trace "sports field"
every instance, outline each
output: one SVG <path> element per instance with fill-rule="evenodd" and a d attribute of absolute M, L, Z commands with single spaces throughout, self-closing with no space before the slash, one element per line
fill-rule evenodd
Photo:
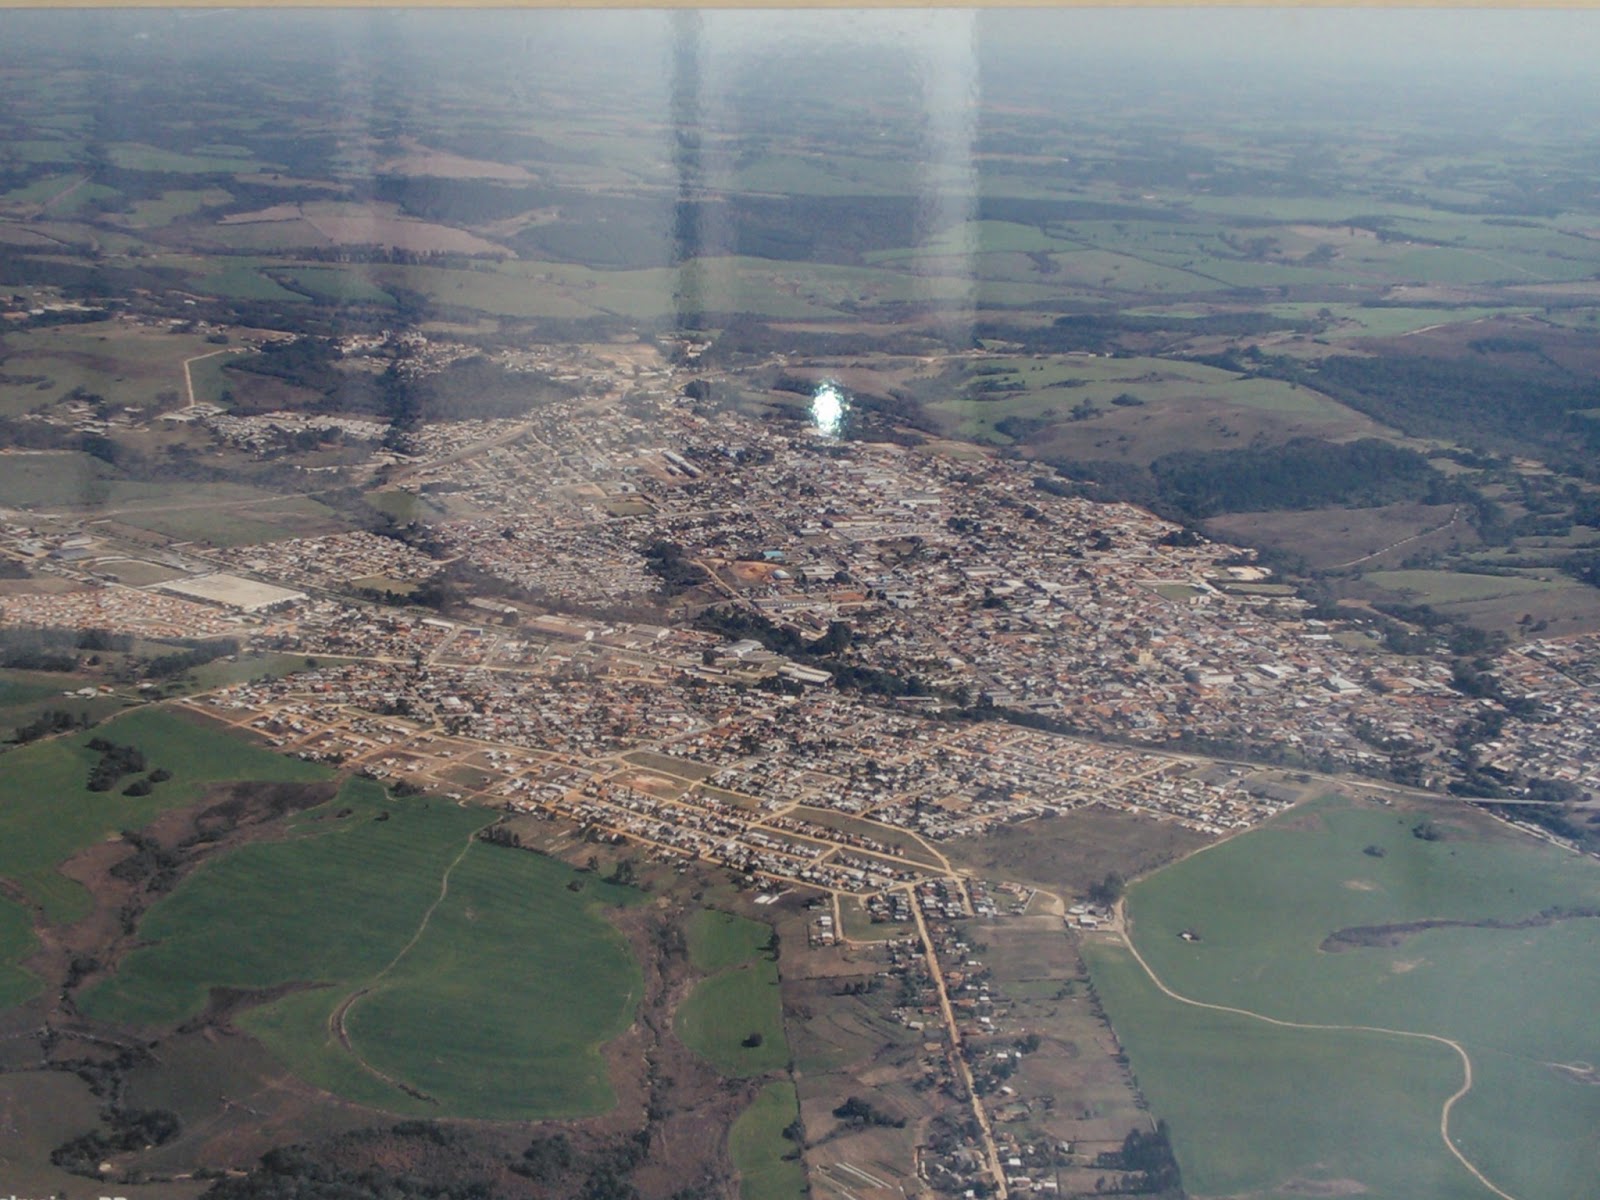
<path fill-rule="evenodd" d="M 634 899 L 634 892 L 586 879 L 579 893 L 568 889 L 576 873 L 557 861 L 476 842 L 472 837 L 490 818 L 485 812 L 426 800 L 388 800 L 377 785 L 354 780 L 331 803 L 295 819 L 291 840 L 249 845 L 199 871 L 150 912 L 140 931 L 149 944 L 129 957 L 116 975 L 84 997 L 84 1010 L 102 1019 L 147 1026 L 173 1025 L 203 1013 L 211 988 L 277 989 L 277 996 L 237 1020 L 298 1075 L 337 1094 L 395 1112 L 522 1120 L 596 1113 L 614 1102 L 599 1048 L 627 1027 L 642 989 L 639 969 L 601 909 Z"/>
<path fill-rule="evenodd" d="M 1441 1110 L 1472 1067 L 1473 1086 L 1449 1110 L 1450 1143 L 1486 1179 L 1517 1200 L 1569 1200 L 1600 1176 L 1600 1092 L 1585 1069 L 1600 1061 L 1600 1032 L 1590 1001 L 1600 990 L 1600 916 L 1600 880 L 1597 864 L 1516 834 L 1465 807 L 1412 812 L 1329 797 L 1154 875 L 1129 891 L 1133 944 L 1165 986 L 1186 1000 L 1243 1011 L 1199 1007 L 1161 993 L 1124 947 L 1105 943 L 1085 947 L 1097 988 L 1155 1111 L 1170 1121 L 1186 1184 L 1194 1193 L 1290 1196 L 1318 1188 L 1417 1200 L 1494 1195 L 1452 1152 L 1440 1135 Z M 1428 841 L 1412 832 L 1425 819 L 1443 837 Z"/>
<path fill-rule="evenodd" d="M 768 1084 L 734 1123 L 729 1132 L 729 1152 L 738 1173 L 741 1200 L 798 1200 L 806 1194 L 805 1172 L 798 1158 L 798 1144 L 784 1137 L 783 1130 L 799 1117 L 798 1101 L 793 1083 L 785 1081 Z M 784 1157 L 793 1153 L 795 1158 Z"/>
<path fill-rule="evenodd" d="M 765 950 L 771 931 L 765 924 L 724 913 L 702 912 L 691 922 L 688 932 L 691 961 L 700 969 L 717 971 L 700 982 L 680 1006 L 675 1018 L 675 1030 L 682 1041 L 725 1074 L 734 1077 L 751 1077 L 784 1067 L 790 1059 L 782 1022 L 780 986 L 776 962 Z"/>

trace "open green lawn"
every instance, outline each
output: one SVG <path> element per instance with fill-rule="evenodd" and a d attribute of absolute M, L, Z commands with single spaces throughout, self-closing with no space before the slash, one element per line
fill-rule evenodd
<path fill-rule="evenodd" d="M 747 919 L 728 913 L 709 909 L 696 912 L 688 923 L 685 931 L 692 963 L 697 970 L 708 973 L 754 961 L 765 951 L 772 934 L 771 928 L 762 922 Z"/>
<path fill-rule="evenodd" d="M 41 905 L 48 921 L 68 921 L 88 912 L 89 898 L 80 885 L 56 872 L 57 865 L 74 853 L 123 829 L 139 828 L 163 810 L 194 802 L 211 783 L 242 780 L 305 781 L 327 778 L 326 768 L 269 752 L 221 730 L 172 711 L 146 707 L 128 713 L 85 733 L 25 746 L 0 756 L 0 877 L 18 886 L 32 903 Z M 173 772 L 173 778 L 143 798 L 124 797 L 119 787 L 102 793 L 86 790 L 88 772 L 99 756 L 85 744 L 96 736 L 142 748 L 151 767 L 162 766 Z"/>
<path fill-rule="evenodd" d="M 454 1111 L 471 1115 L 527 1118 L 600 1112 L 614 1102 L 599 1048 L 627 1028 L 642 992 L 642 977 L 623 940 L 598 911 L 603 904 L 633 898 L 629 891 L 592 884 L 580 895 L 565 890 L 575 874 L 558 860 L 477 844 L 451 875 L 449 897 L 434 914 L 426 934 L 375 991 L 350 1013 L 349 1030 L 356 1047 L 376 1066 L 423 1089 Z"/>
<path fill-rule="evenodd" d="M 0 504 L 22 508 L 45 507 L 70 507 L 105 504 L 114 496 L 125 493 L 128 486 L 115 478 L 116 472 L 107 464 L 86 454 L 65 451 L 7 455 L 0 473 Z M 148 495 L 158 495 L 162 489 L 149 484 Z"/>
<path fill-rule="evenodd" d="M 1494 315 L 1519 315 L 1532 311 L 1526 308 L 1486 308 L 1482 307 L 1438 308 L 1371 306 L 1352 304 L 1325 305 L 1318 303 L 1301 302 L 1266 306 L 1269 312 L 1310 320 L 1323 311 L 1331 313 L 1336 324 L 1320 335 L 1331 342 L 1360 337 L 1393 337 L 1436 326 L 1469 323 Z"/>
<path fill-rule="evenodd" d="M 1057 356 L 1043 360 L 995 358 L 966 373 L 965 393 L 931 400 L 926 406 L 941 417 L 956 436 L 1003 443 L 1011 440 L 995 426 L 1008 417 L 1042 418 L 1065 427 L 1075 406 L 1086 403 L 1105 415 L 1118 413 L 1115 399 L 1128 395 L 1143 403 L 1136 411 L 1137 419 L 1156 419 L 1175 406 L 1191 407 L 1199 403 L 1223 419 L 1235 413 L 1243 420 L 1254 414 L 1344 428 L 1353 420 L 1350 410 L 1315 391 L 1275 380 L 1238 378 L 1234 373 L 1202 364 L 1150 357 L 1112 358 Z M 1012 387 L 1020 384 L 1020 390 L 981 391 L 982 385 Z"/>
<path fill-rule="evenodd" d="M 1573 581 L 1552 569 L 1547 572 L 1549 579 L 1517 575 L 1474 574 L 1432 570 L 1397 570 L 1372 572 L 1365 577 L 1373 584 L 1402 593 L 1421 602 L 1432 604 L 1462 603 L 1509 596 L 1516 596 L 1573 586 Z"/>
<path fill-rule="evenodd" d="M 196 290 L 209 295 L 232 299 L 283 302 L 304 302 L 306 298 L 302 295 L 283 287 L 261 272 L 259 261 L 225 261 L 219 269 L 215 260 L 191 260 L 174 265 L 192 265 L 198 273 L 191 283 Z"/>
<path fill-rule="evenodd" d="M 0 671 L 0 712 L 62 695 L 69 685 L 81 687 L 81 682 L 75 677 L 56 673 L 5 669 Z"/>
<path fill-rule="evenodd" d="M 785 1066 L 790 1058 L 782 1022 L 780 987 L 776 962 L 766 949 L 773 931 L 766 924 L 719 911 L 701 910 L 690 920 L 686 932 L 691 961 L 700 972 L 716 972 L 700 982 L 680 1006 L 674 1021 L 679 1038 L 725 1074 L 736 1077 L 754 1076 Z"/>
<path fill-rule="evenodd" d="M 579 876 L 558 861 L 469 840 L 491 815 L 432 800 L 387 800 L 376 784 L 349 783 L 336 800 L 295 820 L 291 841 L 252 844 L 206 866 L 150 912 L 139 932 L 150 944 L 127 959 L 119 973 L 83 998 L 86 1010 L 99 1018 L 152 1026 L 177 1023 L 202 1010 L 210 987 L 301 987 L 243 1016 L 241 1023 L 302 1078 L 348 1098 L 398 1112 L 521 1120 L 595 1113 L 614 1103 L 599 1050 L 630 1022 L 643 982 L 622 938 L 601 915 L 605 906 L 634 901 L 637 894 Z M 347 1000 L 348 1049 L 331 1032 L 331 1017 Z M 401 1089 L 401 1083 L 432 1098 L 432 1103 Z"/>
<path fill-rule="evenodd" d="M 94 678 L 72 674 L 2 670 L 0 674 L 0 749 L 10 749 L 7 745 L 16 729 L 49 712 L 66 711 L 75 717 L 84 716 L 90 721 L 100 721 L 114 714 L 130 702 L 124 697 L 115 695 L 97 695 L 89 698 L 65 695 L 67 691 L 100 682 Z"/>
<path fill-rule="evenodd" d="M 798 1158 L 798 1144 L 782 1136 L 784 1129 L 799 1117 L 798 1101 L 794 1085 L 787 1081 L 768 1084 L 734 1123 L 729 1132 L 729 1153 L 738 1174 L 741 1200 L 798 1200 L 806 1194 L 805 1171 Z"/>
<path fill-rule="evenodd" d="M 406 265 L 375 265 L 367 268 L 370 278 L 378 285 L 391 285 L 421 292 L 438 305 L 470 309 L 498 316 L 572 318 L 595 316 L 598 310 L 577 300 L 562 287 L 520 274 L 516 263 L 502 268 L 483 265 L 469 269 Z"/>
<path fill-rule="evenodd" d="M 737 1077 L 755 1076 L 784 1067 L 790 1059 L 781 1018 L 780 986 L 775 962 L 764 960 L 723 971 L 702 981 L 679 1007 L 674 1026 L 681 1040 L 726 1075 Z M 761 1041 L 755 1046 L 742 1044 L 758 1035 Z"/>
<path fill-rule="evenodd" d="M 1110 1014 L 1139 1083 L 1157 1115 L 1169 1122 L 1187 1190 L 1196 1195 L 1250 1195 L 1264 1200 L 1339 1193 L 1337 1180 L 1356 1181 L 1348 1192 L 1377 1200 L 1468 1200 L 1487 1195 L 1447 1151 L 1438 1136 L 1438 1108 L 1460 1083 L 1458 1059 L 1448 1048 L 1431 1043 L 1370 1035 L 1284 1030 L 1245 1018 L 1184 1006 L 1157 993 L 1124 949 L 1098 944 L 1084 949 L 1099 997 Z"/>
<path fill-rule="evenodd" d="M 1580 918 L 1518 928 L 1450 927 L 1407 932 L 1391 943 L 1325 951 L 1322 940 L 1337 929 L 1429 920 L 1522 922 L 1554 908 L 1600 908 L 1600 866 L 1504 830 L 1470 809 L 1442 809 L 1432 817 L 1443 840 L 1424 841 L 1411 833 L 1422 814 L 1329 797 L 1148 878 L 1129 891 L 1134 941 L 1164 983 L 1183 996 L 1301 1023 L 1372 1026 L 1439 1035 L 1460 1042 L 1474 1063 L 1475 1085 L 1451 1116 L 1454 1142 L 1500 1186 L 1523 1200 L 1569 1200 L 1600 1175 L 1600 1089 L 1559 1070 L 1561 1064 L 1600 1064 L 1600 1032 L 1591 1001 L 1600 991 L 1600 918 Z M 1120 949 L 1090 947 L 1096 984 L 1156 1112 L 1170 1119 L 1187 1185 L 1200 1194 L 1290 1195 L 1295 1180 L 1325 1169 L 1360 1182 L 1371 1196 L 1430 1200 L 1485 1194 L 1457 1171 L 1437 1133 L 1440 1106 L 1462 1078 L 1454 1054 L 1439 1044 L 1372 1033 L 1294 1030 L 1185 1006 L 1159 995 Z"/>
<path fill-rule="evenodd" d="M 219 188 L 185 189 L 162 192 L 159 196 L 135 202 L 125 217 L 133 227 L 146 228 L 163 226 L 208 206 L 226 204 L 232 200 L 231 194 Z"/>
<path fill-rule="evenodd" d="M 32 953 L 37 944 L 28 912 L 23 906 L 9 899 L 0 898 L 0 1010 L 13 1006 L 32 996 L 39 989 L 40 981 L 17 965 Z"/>
<path fill-rule="evenodd" d="M 345 660 L 320 655 L 311 659 L 303 655 L 269 652 L 243 652 L 230 661 L 226 658 L 215 660 L 187 672 L 187 677 L 193 680 L 196 690 L 208 690 L 243 682 L 269 675 L 279 677 L 308 669 L 308 661 L 326 664 L 338 663 Z"/>
<path fill-rule="evenodd" d="M 254 544 L 284 538 L 292 533 L 287 527 L 254 518 L 252 509 L 197 508 L 125 514 L 121 519 L 124 524 L 162 534 L 176 541 L 201 543 L 221 547 Z"/>
<path fill-rule="evenodd" d="M 365 270 L 334 267 L 296 267 L 275 272 L 278 276 L 293 288 L 305 291 L 317 299 L 346 304 L 373 304 L 392 307 L 394 298 L 370 281 Z"/>
<path fill-rule="evenodd" d="M 5 373 L 14 378 L 39 381 L 7 385 L 1 394 L 8 409 L 19 410 L 61 399 L 76 387 L 102 397 L 113 405 L 141 408 L 176 405 L 183 395 L 183 359 L 218 349 L 199 335 L 166 333 L 102 323 L 35 329 L 7 334 Z"/>
<path fill-rule="evenodd" d="M 282 165 L 268 164 L 247 156 L 225 155 L 191 155 L 136 143 L 120 143 L 110 147 L 110 156 L 115 165 L 128 170 L 188 174 L 253 173 L 265 170 L 282 170 Z"/>

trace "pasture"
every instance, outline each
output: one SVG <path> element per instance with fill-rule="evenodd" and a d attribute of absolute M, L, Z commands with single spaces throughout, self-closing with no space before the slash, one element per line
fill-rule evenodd
<path fill-rule="evenodd" d="M 0 1011 L 15 1005 L 35 994 L 41 982 L 18 965 L 30 955 L 37 945 L 28 911 L 21 905 L 7 898 L 0 898 Z"/>
<path fill-rule="evenodd" d="M 1400 593 L 1410 601 L 1449 606 L 1505 597 L 1516 597 L 1574 585 L 1574 581 L 1551 569 L 1528 575 L 1477 574 L 1451 571 L 1397 569 L 1372 572 L 1366 577 L 1370 582 L 1384 589 Z"/>
<path fill-rule="evenodd" d="M 126 170 L 182 174 L 210 175 L 224 173 L 251 173 L 283 169 L 280 164 L 272 164 L 253 159 L 247 154 L 187 154 L 136 143 L 119 143 L 109 147 L 110 157 L 115 165 Z"/>
<path fill-rule="evenodd" d="M 1157 1114 L 1169 1122 L 1186 1189 L 1197 1195 L 1251 1195 L 1266 1200 L 1290 1200 L 1295 1196 L 1358 1194 L 1377 1200 L 1466 1200 L 1480 1193 L 1467 1172 L 1450 1156 L 1437 1135 L 1438 1107 L 1460 1082 L 1459 1062 L 1447 1048 L 1435 1044 L 1369 1035 L 1282 1030 L 1244 1018 L 1184 1006 L 1159 994 L 1121 947 L 1098 943 L 1084 946 L 1084 956 L 1140 1086 Z"/>
<path fill-rule="evenodd" d="M 771 928 L 763 923 L 716 910 L 704 909 L 694 913 L 685 930 L 691 962 L 697 971 L 710 973 L 753 961 L 767 949 L 772 933 Z"/>
<path fill-rule="evenodd" d="M 790 1057 L 782 1020 L 780 986 L 776 961 L 764 950 L 772 931 L 763 923 L 722 913 L 702 912 L 691 921 L 687 934 L 691 958 L 698 969 L 717 972 L 702 980 L 681 1004 L 674 1019 L 675 1031 L 684 1043 L 729 1077 L 750 1077 L 786 1067 Z"/>
<path fill-rule="evenodd" d="M 1235 373 L 1201 364 L 1149 357 L 1103 358 L 1085 355 L 1064 355 L 1045 358 L 993 358 L 966 368 L 958 394 L 931 395 L 924 405 L 951 436 L 1002 445 L 1025 439 L 1041 452 L 1075 458 L 1117 457 L 1141 464 L 1173 451 L 1207 448 L 1236 448 L 1260 433 L 1279 441 L 1301 435 L 1338 439 L 1383 433 L 1382 427 L 1317 392 L 1282 381 L 1240 378 Z"/>
<path fill-rule="evenodd" d="M 219 187 L 165 191 L 154 197 L 134 202 L 125 218 L 127 224 L 136 228 L 153 228 L 168 225 L 203 208 L 231 203 L 233 196 Z"/>
<path fill-rule="evenodd" d="M 56 867 L 72 854 L 123 829 L 138 829 L 162 811 L 195 802 L 214 783 L 245 780 L 305 782 L 328 777 L 324 767 L 273 754 L 209 724 L 172 710 L 144 706 L 84 733 L 25 746 L 0 757 L 0 877 L 19 888 L 31 904 L 41 905 L 46 920 L 59 923 L 83 916 L 91 904 L 82 886 L 57 872 Z M 86 745 L 94 736 L 142 749 L 151 768 L 162 766 L 174 774 L 145 797 L 125 797 L 119 787 L 96 793 L 86 789 L 88 772 L 99 756 Z"/>
<path fill-rule="evenodd" d="M 805 1172 L 798 1158 L 798 1144 L 784 1137 L 783 1130 L 799 1116 L 798 1101 L 793 1083 L 784 1081 L 768 1084 L 734 1123 L 729 1132 L 729 1154 L 739 1174 L 739 1193 L 742 1200 L 798 1200 L 806 1194 Z"/>
<path fill-rule="evenodd" d="M 170 493 L 163 485 L 131 483 L 120 480 L 114 468 L 90 455 L 75 451 L 7 453 L 4 457 L 4 470 L 0 472 L 0 505 L 25 509 L 99 506 L 132 498 L 153 500 Z"/>
<path fill-rule="evenodd" d="M 113 405 L 141 408 L 178 407 L 184 388 L 182 360 L 217 349 L 198 334 L 183 334 L 100 322 L 81 326 L 61 326 L 6 334 L 4 368 L 6 376 L 31 382 L 6 384 L 0 391 L 0 405 L 19 411 L 62 398 L 76 388 L 100 396 Z"/>
<path fill-rule="evenodd" d="M 48 712 L 65 711 L 76 717 L 82 715 L 93 721 L 104 720 L 130 703 L 124 696 L 98 695 L 92 697 L 66 696 L 64 692 L 100 682 L 90 677 L 74 674 L 0 670 L 0 747 L 9 748 L 6 744 L 13 738 L 15 730 Z"/>
<path fill-rule="evenodd" d="M 1473 1062 L 1474 1087 L 1451 1112 L 1451 1139 L 1495 1183 L 1523 1200 L 1553 1200 L 1579 1194 L 1600 1169 L 1592 1132 L 1600 1123 L 1600 1094 L 1571 1065 L 1600 1062 L 1600 1034 L 1587 999 L 1600 991 L 1600 918 L 1578 915 L 1600 909 L 1600 867 L 1512 832 L 1466 805 L 1404 808 L 1326 797 L 1136 884 L 1127 898 L 1134 942 L 1163 983 L 1184 997 L 1301 1024 L 1374 1027 L 1455 1040 Z M 1463 1079 L 1460 1060 L 1441 1042 L 1352 1029 L 1296 1029 L 1185 1005 L 1158 993 L 1120 945 L 1086 946 L 1096 984 L 1155 1111 L 1169 1118 L 1188 1186 L 1201 1193 L 1293 1194 L 1308 1180 L 1355 1180 L 1372 1195 L 1432 1199 L 1480 1194 L 1438 1137 L 1439 1109 Z M 1412 830 L 1429 820 L 1442 837 L 1426 841 Z"/>
<path fill-rule="evenodd" d="M 603 1112 L 613 1101 L 599 1049 L 629 1022 L 643 985 L 625 944 L 599 910 L 634 898 L 629 891 L 588 880 L 581 893 L 566 888 L 576 874 L 558 861 L 473 841 L 489 814 L 426 800 L 388 800 L 376 785 L 352 781 L 333 802 L 294 819 L 291 840 L 249 845 L 203 867 L 150 912 L 140 930 L 146 944 L 84 998 L 85 1010 L 103 1019 L 150 1027 L 179 1023 L 204 1012 L 212 987 L 266 989 L 266 1001 L 238 1021 L 301 1078 L 348 1098 L 391 1111 L 509 1120 Z"/>
<path fill-rule="evenodd" d="M 1397 598 L 1407 603 L 1426 603 L 1453 619 L 1483 628 L 1513 631 L 1524 615 L 1546 622 L 1550 637 L 1590 631 L 1600 625 L 1600 593 L 1552 567 L 1529 568 L 1517 574 L 1500 575 L 1434 570 L 1372 571 L 1351 593 L 1363 598 Z"/>
<path fill-rule="evenodd" d="M 1285 549 L 1303 557 L 1314 567 L 1329 570 L 1373 557 L 1367 565 L 1372 569 L 1384 563 L 1398 562 L 1419 551 L 1476 545 L 1477 533 L 1465 519 L 1452 520 L 1454 505 L 1430 505 L 1409 501 L 1372 508 L 1224 514 L 1206 520 L 1205 530 L 1221 540 Z"/>

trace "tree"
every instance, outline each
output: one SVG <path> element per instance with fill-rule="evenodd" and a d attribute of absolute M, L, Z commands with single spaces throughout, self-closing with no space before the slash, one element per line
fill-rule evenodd
<path fill-rule="evenodd" d="M 1114 906 L 1125 892 L 1125 879 L 1119 872 L 1112 870 L 1105 877 L 1088 889 L 1087 898 L 1094 905 L 1108 908 Z"/>

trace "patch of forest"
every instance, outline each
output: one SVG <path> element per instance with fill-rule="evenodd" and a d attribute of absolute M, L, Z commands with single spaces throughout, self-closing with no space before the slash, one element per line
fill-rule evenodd
<path fill-rule="evenodd" d="M 1477 502 L 1471 489 L 1436 470 L 1421 453 L 1374 438 L 1341 443 L 1302 436 L 1279 445 L 1212 451 L 1180 451 L 1154 460 L 1147 469 L 1134 464 L 1054 458 L 1044 460 L 1067 478 L 1034 480 L 1041 490 L 1105 501 L 1123 500 L 1144 505 L 1166 518 L 1187 523 L 1224 513 L 1374 507 L 1406 500 L 1432 504 Z"/>
<path fill-rule="evenodd" d="M 1372 437 L 1340 444 L 1306 436 L 1275 446 L 1213 451 L 1183 451 L 1157 458 L 1150 467 L 1161 501 L 1190 520 L 1224 513 L 1314 509 L 1328 507 L 1373 507 L 1404 501 L 1443 504 L 1467 499 L 1466 489 L 1434 469 L 1422 454 Z"/>
<path fill-rule="evenodd" d="M 1578 415 L 1584 410 L 1600 407 L 1600 384 L 1564 372 L 1531 370 L 1488 360 L 1486 356 L 1454 358 L 1410 355 L 1351 356 L 1333 355 L 1311 365 L 1287 358 L 1262 356 L 1252 362 L 1230 359 L 1225 365 L 1254 375 L 1286 380 L 1314 388 L 1351 407 L 1410 436 L 1440 437 L 1484 448 L 1549 454 L 1563 449 L 1561 467 L 1587 475 L 1594 473 L 1593 452 L 1600 448 L 1600 427 Z"/>

